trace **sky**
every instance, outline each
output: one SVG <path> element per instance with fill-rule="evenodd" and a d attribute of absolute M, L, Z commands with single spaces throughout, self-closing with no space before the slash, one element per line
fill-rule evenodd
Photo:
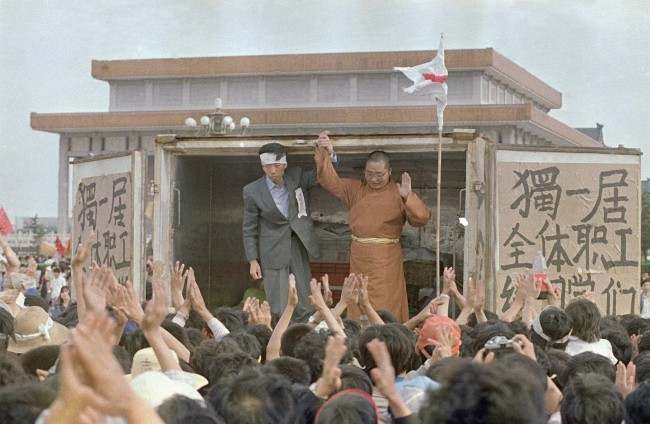
<path fill-rule="evenodd" d="M 562 109 L 551 111 L 551 115 L 573 127 L 594 127 L 596 122 L 604 124 L 604 134 L 607 145 L 641 148 L 645 154 L 650 153 L 650 107 L 650 55 L 646 54 L 650 35 L 650 0 L 571 0 L 456 0 L 452 1 L 366 0 L 223 0 L 136 0 L 0 0 L 0 203 L 10 216 L 57 216 L 58 135 L 31 130 L 29 113 L 108 111 L 108 84 L 90 77 L 91 59 L 113 59 L 333 52 L 436 49 L 440 31 L 445 33 L 445 49 L 480 48 L 492 47 L 564 94 Z M 650 178 L 650 161 L 643 157 L 642 178 Z"/>

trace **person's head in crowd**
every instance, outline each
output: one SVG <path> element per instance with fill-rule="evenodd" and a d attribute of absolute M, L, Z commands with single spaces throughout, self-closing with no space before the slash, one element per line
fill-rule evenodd
<path fill-rule="evenodd" d="M 626 330 L 629 336 L 636 335 L 641 335 L 646 331 L 650 330 L 650 319 L 645 319 L 635 314 L 627 314 L 619 317 L 619 321 L 623 326 Z"/>
<path fill-rule="evenodd" d="M 362 331 L 361 325 L 358 321 L 346 318 L 342 320 L 346 337 L 347 338 L 347 342 L 351 350 L 352 355 L 355 357 L 359 357 L 359 338 Z"/>
<path fill-rule="evenodd" d="M 364 180 L 368 185 L 368 186 L 374 190 L 381 189 L 389 183 L 391 175 L 390 157 L 386 152 L 377 150 L 370 153 L 366 161 L 364 172 Z"/>
<path fill-rule="evenodd" d="M 217 384 L 226 379 L 237 375 L 245 371 L 258 369 L 260 364 L 249 355 L 240 351 L 239 352 L 219 354 L 204 362 L 202 369 L 195 369 L 196 372 L 204 377 L 208 380 L 210 386 Z M 209 390 L 208 386 L 205 390 Z"/>
<path fill-rule="evenodd" d="M 323 362 L 325 355 L 325 348 L 328 338 L 331 334 L 325 330 L 320 332 L 312 331 L 301 338 L 296 345 L 294 351 L 294 357 L 301 359 L 306 362 L 310 369 L 311 377 L 311 382 L 315 382 L 320 376 L 322 372 Z M 349 349 L 347 349 L 341 361 L 344 364 L 352 361 L 352 355 Z"/>
<path fill-rule="evenodd" d="M 309 385 L 311 380 L 311 373 L 308 365 L 302 360 L 287 356 L 281 356 L 265 363 L 261 369 L 265 372 L 269 372 L 282 375 L 286 378 L 293 384 Z"/>
<path fill-rule="evenodd" d="M 61 274 L 61 270 L 59 266 L 53 266 L 52 268 L 52 272 L 55 279 L 59 277 Z"/>
<path fill-rule="evenodd" d="M 542 391 L 545 391 L 547 386 L 547 375 L 546 370 L 535 361 L 526 356 L 513 351 L 499 356 L 497 360 L 499 364 L 510 371 L 514 370 L 518 370 L 522 373 L 532 377 L 535 383 L 541 387 Z"/>
<path fill-rule="evenodd" d="M 215 311 L 214 316 L 222 322 L 230 332 L 243 331 L 248 323 L 248 319 L 247 314 L 240 309 L 231 307 L 218 307 Z"/>
<path fill-rule="evenodd" d="M 219 355 L 224 354 L 236 353 L 238 352 L 243 353 L 236 341 L 231 338 L 219 341 L 212 339 L 205 339 L 195 348 L 190 357 L 190 365 L 194 371 L 202 375 L 208 372 L 208 365 L 215 360 Z"/>
<path fill-rule="evenodd" d="M 218 387 L 214 387 L 210 392 L 207 399 L 228 424 L 265 424 L 270 423 L 285 424 L 294 423 L 296 407 L 291 388 L 291 383 L 286 379 L 276 374 L 266 374 L 259 371 L 249 370 L 238 375 Z"/>
<path fill-rule="evenodd" d="M 625 398 L 624 404 L 627 416 L 625 423 L 628 424 L 645 424 L 650 423 L 650 381 L 646 381 L 639 384 L 637 388 Z"/>
<path fill-rule="evenodd" d="M 475 327 L 478 322 L 476 316 L 476 315 L 473 311 L 468 317 L 467 321 L 467 325 L 471 327 Z M 484 311 L 485 314 L 488 321 L 488 322 L 492 322 L 500 320 L 499 319 L 498 315 L 490 311 Z"/>
<path fill-rule="evenodd" d="M 14 324 L 14 318 L 8 309 L 0 307 L 0 354 L 1 354 L 7 351 L 8 344 L 10 339 L 14 339 L 15 336 L 14 331 L 15 331 Z"/>
<path fill-rule="evenodd" d="M 77 304 L 76 302 L 70 303 L 60 316 L 53 319 L 63 325 L 67 328 L 74 328 L 78 323 L 78 315 Z"/>
<path fill-rule="evenodd" d="M 414 341 L 409 339 L 399 327 L 402 324 L 388 324 L 384 325 L 374 325 L 367 327 L 361 335 L 359 342 L 360 346 L 360 355 L 359 359 L 360 363 L 368 373 L 372 369 L 376 367 L 374 360 L 370 352 L 367 348 L 368 343 L 375 339 L 385 342 L 396 374 L 396 376 L 408 370 L 409 365 L 412 354 L 415 350 L 415 345 Z"/>
<path fill-rule="evenodd" d="M 443 358 L 432 363 L 426 371 L 426 376 L 437 383 L 446 384 L 451 376 L 456 371 L 457 367 L 462 366 L 467 363 L 468 363 L 469 359 L 451 356 L 449 357 Z"/>
<path fill-rule="evenodd" d="M 642 381 L 650 380 L 650 352 L 643 352 L 636 356 L 633 360 L 636 367 L 636 381 L 639 385 Z"/>
<path fill-rule="evenodd" d="M 609 319 L 602 319 L 600 329 L 601 337 L 609 341 L 612 347 L 612 352 L 617 359 L 627 365 L 632 358 L 633 348 L 632 342 L 625 329 L 620 322 Z"/>
<path fill-rule="evenodd" d="M 278 185 L 282 184 L 284 174 L 287 167 L 287 153 L 285 147 L 278 143 L 274 142 L 272 143 L 267 143 L 260 148 L 258 152 L 262 168 L 266 176 Z"/>
<path fill-rule="evenodd" d="M 36 306 L 29 306 L 20 310 L 15 319 L 15 341 L 10 339 L 7 351 L 15 353 L 21 354 L 31 349 L 42 346 L 51 345 L 60 345 L 67 339 L 68 329 L 50 318 L 47 312 L 40 307 Z"/>
<path fill-rule="evenodd" d="M 176 395 L 164 401 L 164 402 L 155 409 L 156 411 L 165 424 L 182 424 L 186 423 L 209 424 L 220 424 L 224 421 L 219 418 L 211 406 L 202 404 L 203 402 L 181 395 Z"/>
<path fill-rule="evenodd" d="M 560 409 L 562 424 L 620 424 L 624 422 L 626 415 L 622 396 L 611 381 L 601 375 L 593 373 L 581 373 L 573 377 L 563 393 L 563 398 Z"/>
<path fill-rule="evenodd" d="M 266 351 L 270 338 L 272 334 L 272 330 L 268 326 L 260 324 L 251 325 L 247 328 L 246 332 L 256 338 L 260 346 L 261 352 L 261 362 L 264 363 L 266 359 Z"/>
<path fill-rule="evenodd" d="M 419 414 L 422 424 L 447 423 L 455 422 L 467 424 L 492 423 L 546 423 L 546 415 L 544 411 L 543 392 L 537 381 L 519 368 L 511 370 L 498 363 L 487 365 L 468 362 L 459 366 L 440 389 L 429 392 L 427 401 L 420 410 Z"/>
<path fill-rule="evenodd" d="M 474 338 L 472 346 L 471 356 L 474 356 L 480 349 L 484 348 L 485 344 L 491 339 L 496 336 L 502 336 L 511 339 L 515 336 L 515 334 L 506 323 L 499 321 L 497 322 L 489 322 L 481 323 L 476 325 L 473 332 Z"/>
<path fill-rule="evenodd" d="M 347 423 L 374 424 L 378 422 L 378 409 L 371 395 L 361 390 L 355 389 L 348 389 L 339 392 L 328 399 L 318 410 L 314 424 L 334 424 Z"/>
<path fill-rule="evenodd" d="M 35 381 L 35 376 L 26 373 L 19 360 L 14 357 L 7 354 L 0 354 L 0 387 L 2 387 L 13 384 L 21 384 Z"/>
<path fill-rule="evenodd" d="M 572 326 L 572 335 L 585 342 L 589 343 L 596 342 L 601 339 L 600 328 L 601 315 L 596 304 L 586 299 L 577 299 L 568 304 L 565 311 L 571 322 Z"/>
<path fill-rule="evenodd" d="M 71 300 L 70 289 L 68 286 L 63 286 L 61 289 L 59 297 L 57 301 L 61 306 L 67 306 Z"/>
<path fill-rule="evenodd" d="M 191 327 L 186 327 L 185 330 L 187 337 L 192 347 L 193 348 L 189 350 L 192 351 L 204 340 L 204 337 L 200 329 L 195 328 Z"/>
<path fill-rule="evenodd" d="M 145 371 L 145 372 L 132 376 L 129 385 L 134 392 L 154 408 L 157 408 L 167 400 L 177 395 L 185 396 L 203 403 L 203 399 L 198 391 L 188 383 L 171 378 L 165 373 L 158 371 Z"/>
<path fill-rule="evenodd" d="M 650 330 L 648 330 L 643 333 L 638 341 L 638 349 L 639 353 L 647 351 L 650 351 Z"/>
<path fill-rule="evenodd" d="M 550 349 L 546 351 L 546 352 L 550 365 L 549 373 L 550 371 L 550 376 L 556 385 L 562 391 L 566 383 L 564 379 L 566 369 L 571 358 L 571 356 L 562 350 L 556 349 Z"/>
<path fill-rule="evenodd" d="M 134 331 L 130 333 L 124 333 L 122 337 L 121 344 L 132 357 L 139 351 L 149 347 L 149 344 L 144 335 L 143 331 L 139 328 Z"/>
<path fill-rule="evenodd" d="M 534 344 L 544 349 L 552 348 L 563 349 L 565 348 L 572 330 L 572 323 L 568 315 L 561 309 L 557 307 L 549 305 L 542 310 L 540 314 L 536 316 L 531 326 L 530 339 Z"/>
<path fill-rule="evenodd" d="M 295 356 L 294 353 L 295 348 L 300 339 L 313 331 L 311 326 L 307 324 L 299 323 L 290 325 L 283 334 L 281 338 L 281 354 L 288 356 Z"/>
<path fill-rule="evenodd" d="M 180 342 L 189 350 L 191 350 L 192 346 L 187 336 L 185 328 L 173 322 L 169 319 L 165 319 L 161 324 L 161 327 L 171 334 L 175 338 Z"/>
<path fill-rule="evenodd" d="M 194 309 L 190 309 L 189 316 L 186 322 L 185 329 L 195 329 L 202 330 L 208 327 L 204 321 L 198 313 Z"/>
<path fill-rule="evenodd" d="M 383 309 L 381 309 L 376 311 L 384 323 L 388 324 L 391 323 L 399 324 L 400 323 L 396 316 L 391 312 L 387 310 Z"/>
<path fill-rule="evenodd" d="M 562 379 L 566 385 L 570 384 L 571 382 L 577 375 L 587 373 L 594 373 L 602 376 L 614 383 L 616 376 L 616 372 L 615 368 L 607 358 L 601 355 L 591 352 L 582 352 L 582 353 L 572 356 L 566 366 Z"/>
<path fill-rule="evenodd" d="M 16 384 L 0 387 L 0 422 L 8 424 L 19 423 L 31 423 L 35 422 L 43 410 L 49 407 L 56 398 L 56 393 L 51 389 L 43 384 L 35 382 Z"/>
<path fill-rule="evenodd" d="M 341 378 L 341 385 L 338 391 L 350 389 L 358 389 L 372 395 L 373 387 L 371 379 L 366 372 L 357 366 L 348 364 L 339 365 L 341 372 L 340 380 Z"/>
<path fill-rule="evenodd" d="M 457 323 L 453 320 L 445 316 L 435 315 L 426 319 L 421 328 L 416 343 L 417 352 L 427 351 L 430 356 L 435 348 L 435 346 L 430 340 L 439 341 L 442 336 L 446 333 L 450 335 L 453 341 L 452 348 L 452 356 L 459 356 L 461 344 L 461 330 Z"/>
<path fill-rule="evenodd" d="M 46 346 L 36 347 L 24 353 L 20 356 L 20 361 L 26 373 L 37 377 L 39 373 L 47 372 L 52 366 L 54 366 L 58 358 L 60 351 L 60 346 L 56 345 L 48 345 Z"/>
<path fill-rule="evenodd" d="M 461 325 L 461 344 L 460 357 L 473 357 L 473 343 L 474 345 L 473 329 L 466 325 Z"/>
<path fill-rule="evenodd" d="M 48 302 L 44 299 L 41 297 L 37 295 L 25 295 L 24 305 L 27 306 L 33 306 L 42 308 L 45 312 L 49 312 L 50 306 Z"/>
<path fill-rule="evenodd" d="M 250 356 L 254 359 L 258 361 L 262 353 L 260 344 L 255 336 L 244 331 L 238 331 L 236 332 L 232 332 L 223 337 L 223 339 L 231 339 L 235 341 L 239 346 L 242 351 Z"/>
<path fill-rule="evenodd" d="M 513 321 L 508 323 L 509 328 L 516 334 L 520 334 L 525 336 L 529 338 L 531 332 L 529 326 L 528 326 L 521 320 L 515 320 Z"/>

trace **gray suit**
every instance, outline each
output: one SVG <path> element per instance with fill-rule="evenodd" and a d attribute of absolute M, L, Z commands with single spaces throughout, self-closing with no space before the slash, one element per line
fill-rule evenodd
<path fill-rule="evenodd" d="M 309 256 L 316 258 L 320 255 L 319 245 L 313 227 L 313 223 L 310 217 L 308 192 L 317 182 L 314 170 L 304 172 L 301 168 L 296 167 L 285 170 L 284 179 L 289 195 L 288 217 L 284 216 L 277 207 L 269 190 L 265 176 L 243 187 L 244 210 L 243 223 L 243 241 L 247 260 L 259 259 L 267 298 L 273 313 L 281 313 L 286 305 L 288 286 L 288 274 L 292 272 L 295 276 L 300 305 L 297 316 L 308 314 L 312 309 L 309 303 L 309 282 L 311 278 L 309 263 Z M 299 188 L 303 192 L 307 216 L 298 217 L 299 210 L 296 193 Z"/>

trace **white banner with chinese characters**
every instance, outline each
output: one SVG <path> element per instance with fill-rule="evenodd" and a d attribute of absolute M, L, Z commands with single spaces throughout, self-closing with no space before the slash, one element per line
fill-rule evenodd
<path fill-rule="evenodd" d="M 84 267 L 88 268 L 93 261 L 100 265 L 105 265 L 113 269 L 119 282 L 123 283 L 131 274 L 133 235 L 133 217 L 131 173 L 122 173 L 93 177 L 83 178 L 77 186 L 73 216 L 74 251 L 76 252 L 78 244 L 82 242 L 86 243 L 91 232 L 96 232 L 96 242 L 91 245 L 90 258 Z"/>
<path fill-rule="evenodd" d="M 496 273 L 497 313 L 505 312 L 514 298 L 516 275 L 523 272 L 531 272 L 535 256 L 540 250 L 547 262 L 549 282 L 561 292 L 560 302 L 562 307 L 587 291 L 592 291 L 603 314 L 616 314 L 639 313 L 640 219 L 640 156 L 590 153 L 569 153 L 498 150 L 496 168 L 497 190 Z"/>

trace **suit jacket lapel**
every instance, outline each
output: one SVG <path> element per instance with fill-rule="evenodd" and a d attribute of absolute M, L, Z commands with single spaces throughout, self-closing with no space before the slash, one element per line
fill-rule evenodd
<path fill-rule="evenodd" d="M 263 176 L 260 180 L 259 186 L 259 190 L 262 196 L 262 200 L 266 203 L 268 208 L 272 210 L 282 219 L 286 219 L 277 207 L 270 192 L 268 185 L 267 186 L 266 176 Z"/>
<path fill-rule="evenodd" d="M 289 219 L 293 219 L 297 214 L 297 206 L 295 192 L 297 188 L 297 183 L 290 177 L 285 174 L 285 183 L 288 191 L 288 195 L 289 199 L 288 200 L 289 206 L 288 211 Z"/>

